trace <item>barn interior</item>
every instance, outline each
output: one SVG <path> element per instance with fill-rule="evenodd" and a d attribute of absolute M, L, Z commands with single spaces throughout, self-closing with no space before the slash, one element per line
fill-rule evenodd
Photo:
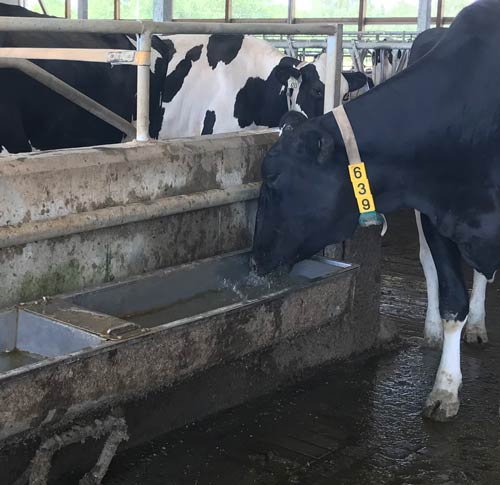
<path fill-rule="evenodd" d="M 253 120 L 239 130 L 223 128 L 221 113 L 236 111 L 231 103 L 202 117 L 199 132 L 185 137 L 152 136 L 155 115 L 181 123 L 190 99 L 180 99 L 181 110 L 169 113 L 168 90 L 160 93 L 160 108 L 156 104 L 155 42 L 179 35 L 254 36 L 264 40 L 278 55 L 294 59 L 297 70 L 325 58 L 321 113 L 365 95 L 359 89 L 343 92 L 344 73 L 361 72 L 370 85 L 381 85 L 405 71 L 416 36 L 434 27 L 449 27 L 470 0 L 307 0 L 98 0 L 3 0 L 4 4 L 26 9 L 42 17 L 0 14 L 0 73 L 20 72 L 86 113 L 86 123 L 113 129 L 120 139 L 104 143 L 67 141 L 58 127 L 51 147 L 11 113 L 0 126 L 0 277 L 0 482 L 8 484 L 289 484 L 495 483 L 500 477 L 496 457 L 498 447 L 497 330 L 488 326 L 488 341 L 461 344 L 463 385 L 459 415 L 437 420 L 422 416 L 422 409 L 433 384 L 442 352 L 423 341 L 427 304 L 427 284 L 419 260 L 419 237 L 413 211 L 403 210 L 387 216 L 387 227 L 358 227 L 352 238 L 333 244 L 293 266 L 292 271 L 258 277 L 253 271 L 252 247 L 262 179 L 261 164 L 281 136 L 277 123 L 266 125 Z M 130 69 L 134 98 L 121 114 L 76 89 L 71 81 L 54 79 L 53 66 L 66 64 Z M 82 48 L 8 43 L 18 35 L 53 34 L 123 36 L 131 47 Z M 289 81 L 277 92 L 292 110 L 304 112 L 297 103 L 300 86 Z M 500 313 L 497 283 L 487 287 L 487 325 Z M 31 152 L 7 146 L 15 126 L 24 127 Z M 70 124 L 48 97 L 44 108 L 63 124 Z M 471 268 L 464 264 L 469 291 L 474 283 Z M 193 80 L 210 94 L 208 81 Z M 231 59 L 219 62 L 229 69 Z"/>

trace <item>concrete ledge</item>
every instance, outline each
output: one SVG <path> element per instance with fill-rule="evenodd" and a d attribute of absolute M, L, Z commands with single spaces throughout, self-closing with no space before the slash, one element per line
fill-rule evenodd
<path fill-rule="evenodd" d="M 0 227 L 7 228 L 100 209 L 167 198 L 181 194 L 201 193 L 259 181 L 261 160 L 276 138 L 276 132 L 265 131 L 139 144 L 134 143 L 83 149 L 35 153 L 22 156 L 8 156 L 0 160 Z M 202 209 L 198 211 L 113 227 L 0 249 L 0 278 L 4 286 L 0 296 L 0 309 L 20 302 L 84 288 L 169 266 L 245 248 L 251 245 L 255 210 L 255 201 L 246 201 L 220 207 Z"/>

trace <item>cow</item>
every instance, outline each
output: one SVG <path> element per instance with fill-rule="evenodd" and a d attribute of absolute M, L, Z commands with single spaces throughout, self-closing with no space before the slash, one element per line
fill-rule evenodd
<path fill-rule="evenodd" d="M 95 145 L 120 142 L 125 138 L 123 133 L 74 104 L 38 82 L 17 70 L 0 68 L 0 148 L 4 147 L 9 153 L 28 152 L 35 148 L 41 150 Z M 127 120 L 132 121 L 135 116 L 136 96 L 136 67 L 124 65 L 111 66 L 106 64 L 68 61 L 39 60 L 33 62 Z M 134 50 L 134 40 L 124 35 L 110 35 L 42 32 L 0 32 L 0 47 L 44 47 L 124 49 Z M 150 117 L 150 135 L 157 138 L 162 120 L 161 98 L 168 62 L 173 54 L 168 45 L 153 37 L 153 58 L 151 78 Z M 32 12 L 19 6 L 0 4 L 0 16 L 41 18 L 46 16 Z"/>
<path fill-rule="evenodd" d="M 416 211 L 416 217 L 420 247 L 419 255 L 426 279 L 428 300 L 424 331 L 425 342 L 430 346 L 441 347 L 443 338 L 443 332 L 439 310 L 439 291 L 438 278 L 433 253 L 436 257 L 443 258 L 437 249 L 431 250 L 429 242 L 435 247 L 439 245 L 453 245 L 452 241 L 447 241 L 430 222 L 427 216 Z M 485 296 L 487 281 L 483 275 L 474 270 L 473 285 L 469 308 L 469 314 L 463 335 L 463 339 L 468 343 L 488 343 L 488 338 L 485 323 Z M 446 32 L 446 28 L 434 28 L 425 31 L 417 36 L 410 52 L 409 65 L 411 65 L 421 58 L 437 45 Z M 441 261 L 437 264 L 453 265 L 453 260 L 445 262 Z M 454 271 L 460 271 L 459 267 Z M 461 259 L 458 264 L 462 263 Z"/>
<path fill-rule="evenodd" d="M 434 386 L 425 403 L 424 416 L 442 421 L 455 417 L 460 407 L 458 394 L 462 379 L 460 364 L 460 338 L 469 313 L 469 297 L 460 265 L 461 258 L 488 280 L 492 280 L 500 264 L 500 97 L 497 86 L 500 81 L 500 71 L 495 57 L 490 55 L 500 43 L 500 3 L 496 0 L 479 0 L 462 10 L 434 48 L 403 72 L 344 106 L 365 165 L 376 208 L 384 214 L 406 207 L 416 209 L 444 240 L 428 241 L 436 266 L 440 315 L 443 331 L 443 348 Z M 360 214 L 348 172 L 348 157 L 338 121 L 343 106 L 334 112 L 304 122 L 280 138 L 265 157 L 262 166 L 263 183 L 260 194 L 254 239 L 253 264 L 260 275 L 269 272 L 281 265 L 289 265 L 313 255 L 327 245 L 349 239 L 358 225 Z"/>
<path fill-rule="evenodd" d="M 172 60 L 169 64 L 163 99 L 165 114 L 163 125 L 160 131 L 160 138 L 181 137 L 229 132 L 254 127 L 277 127 L 281 118 L 289 109 L 302 112 L 310 118 L 324 113 L 324 82 L 326 75 L 326 55 L 322 54 L 313 62 L 303 62 L 283 54 L 266 41 L 252 36 L 233 34 L 213 34 L 209 35 L 183 35 L 165 36 L 161 39 L 170 45 L 175 52 Z M 342 75 L 341 95 L 346 102 L 352 94 L 360 94 L 368 89 L 368 79 L 363 73 L 347 72 Z M 296 82 L 292 89 L 289 82 Z"/>

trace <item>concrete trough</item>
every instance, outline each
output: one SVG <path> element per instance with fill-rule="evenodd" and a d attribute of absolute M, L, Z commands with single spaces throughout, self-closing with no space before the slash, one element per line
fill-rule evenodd
<path fill-rule="evenodd" d="M 94 289 L 20 305 L 0 315 L 1 359 L 7 363 L 0 374 L 0 439 L 10 450 L 10 468 L 19 461 L 12 459 L 11 453 L 29 438 L 37 442 L 40 435 L 83 419 L 87 416 L 129 403 L 174 386 L 216 367 L 227 367 L 252 355 L 259 355 L 284 344 L 291 345 L 308 334 L 345 323 L 352 313 L 354 290 L 358 266 L 320 257 L 297 264 L 290 275 L 267 279 L 251 278 L 248 274 L 248 253 L 238 252 L 158 271 Z M 296 362 L 285 373 L 297 373 L 332 359 L 331 345 L 313 355 L 304 355 L 301 363 Z M 11 358 L 17 354 L 24 356 L 26 360 Z M 262 392 L 270 390 L 266 385 Z"/>
<path fill-rule="evenodd" d="M 298 266 L 292 275 L 269 283 L 247 278 L 247 249 L 251 244 L 256 209 L 255 188 L 259 181 L 260 161 L 277 136 L 266 132 L 61 151 L 5 158 L 0 164 L 0 276 L 3 282 L 0 306 L 0 483 L 51 483 L 72 469 L 76 473 L 88 471 L 99 461 L 103 470 L 115 452 L 148 441 L 156 436 L 304 378 L 322 364 L 370 350 L 394 335 L 379 318 L 380 282 L 380 240 L 378 227 L 358 231 L 353 240 L 326 249 L 325 256 Z M 171 210 L 183 198 L 199 202 L 187 211 Z M 71 477 L 66 483 L 77 483 L 82 474 Z M 42 470 L 50 470 L 50 480 L 45 480 Z"/>

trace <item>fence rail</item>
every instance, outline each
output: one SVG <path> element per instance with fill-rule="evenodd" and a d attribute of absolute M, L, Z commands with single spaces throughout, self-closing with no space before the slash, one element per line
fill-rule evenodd
<path fill-rule="evenodd" d="M 43 32 L 121 34 L 137 36 L 136 51 L 122 51 L 118 53 L 105 49 L 106 60 L 112 64 L 120 63 L 137 64 L 137 117 L 135 137 L 139 141 L 147 141 L 149 137 L 150 63 L 152 35 L 157 34 L 246 34 L 261 35 L 272 34 L 295 35 L 327 35 L 327 78 L 325 84 L 325 95 L 324 108 L 326 112 L 340 103 L 340 86 L 342 66 L 342 25 L 320 23 L 300 25 L 283 24 L 249 23 L 232 24 L 224 23 L 180 23 L 147 21 L 85 20 L 75 20 L 48 18 L 32 18 L 0 17 L 0 32 Z M 6 51 L 0 50 L 0 65 L 13 67 L 22 71 L 113 126 L 117 127 L 126 134 L 130 134 L 133 129 L 131 124 L 33 63 L 25 59 L 38 58 L 64 60 L 76 55 L 73 49 L 62 49 L 44 53 L 34 45 L 32 49 L 24 47 L 20 52 L 10 48 Z M 95 57 L 103 59 L 99 48 L 80 52 L 79 60 L 95 62 Z M 134 52 L 134 60 L 120 58 Z M 85 59 L 86 55 L 94 59 Z"/>

